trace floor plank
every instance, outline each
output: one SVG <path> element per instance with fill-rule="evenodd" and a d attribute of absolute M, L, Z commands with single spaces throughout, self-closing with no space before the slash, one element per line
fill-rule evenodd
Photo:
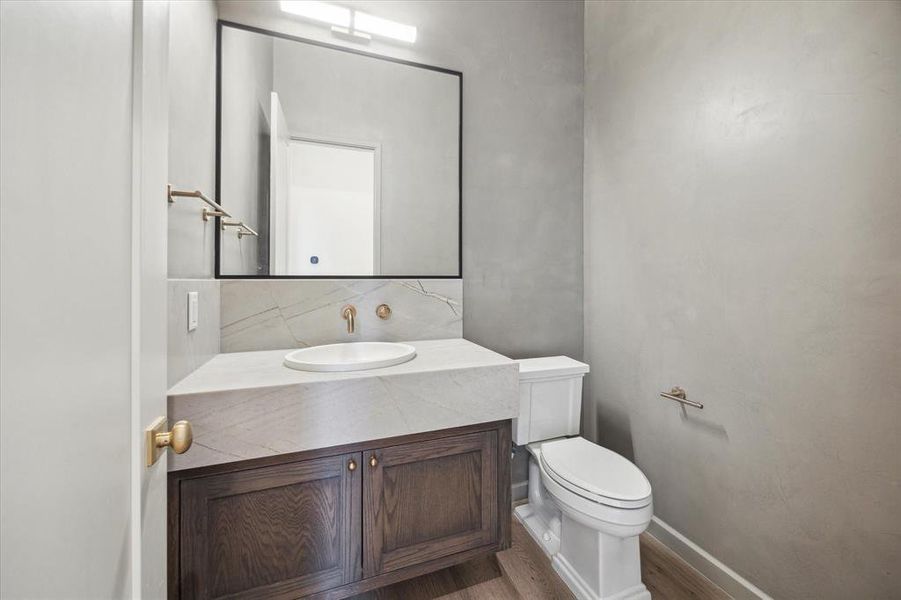
<path fill-rule="evenodd" d="M 519 521 L 514 518 L 511 530 L 512 542 L 511 548 L 498 554 L 497 559 L 502 571 L 523 600 L 568 600 L 574 597 L 567 587 L 554 571 L 546 554 L 532 538 Z"/>
<path fill-rule="evenodd" d="M 477 559 L 439 571 L 356 596 L 351 600 L 431 600 L 435 599 L 450 600 L 520 600 L 509 581 L 500 570 L 496 556 L 489 556 Z"/>
<path fill-rule="evenodd" d="M 484 557 L 357 596 L 350 600 L 569 600 L 575 598 L 554 571 L 547 556 L 514 517 L 512 527 L 512 547 L 494 556 Z M 648 533 L 640 537 L 642 578 L 654 600 L 730 600 L 729 596 Z"/>
<path fill-rule="evenodd" d="M 651 535 L 644 533 L 640 537 L 642 581 L 651 593 L 653 600 L 731 600 L 730 596 Z"/>

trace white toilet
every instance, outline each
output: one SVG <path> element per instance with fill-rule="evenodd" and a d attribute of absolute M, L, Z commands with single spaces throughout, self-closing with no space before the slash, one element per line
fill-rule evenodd
<path fill-rule="evenodd" d="M 553 567 L 577 597 L 586 600 L 650 600 L 651 596 L 641 581 L 638 535 L 648 527 L 652 514 L 652 496 L 650 483 L 638 467 L 623 457 L 578 436 L 580 423 L 582 380 L 589 365 L 562 356 L 520 360 L 520 415 L 513 423 L 513 441 L 530 452 L 528 502 L 516 508 L 515 515 L 551 558 Z"/>

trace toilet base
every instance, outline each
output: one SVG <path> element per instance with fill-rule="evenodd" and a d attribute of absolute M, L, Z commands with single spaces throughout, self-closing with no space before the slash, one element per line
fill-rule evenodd
<path fill-rule="evenodd" d="M 591 588 L 579 575 L 565 558 L 558 554 L 552 560 L 552 565 L 554 569 L 568 587 L 579 600 L 652 600 L 651 594 L 642 583 L 606 596 L 597 595 Z"/>
<path fill-rule="evenodd" d="M 637 536 L 621 538 L 590 529 L 564 515 L 562 526 L 560 551 L 552 558 L 552 566 L 579 600 L 651 600 L 651 595 L 641 581 L 639 543 Z"/>
<path fill-rule="evenodd" d="M 538 544 L 549 558 L 553 557 L 560 549 L 561 515 L 560 511 L 547 495 L 547 491 L 540 483 L 540 472 L 537 463 L 530 458 L 529 467 L 529 482 L 528 503 L 520 505 L 514 509 L 514 515 L 523 525 L 530 535 Z M 536 481 L 540 485 L 532 485 Z"/>
<path fill-rule="evenodd" d="M 538 511 L 534 510 L 532 504 L 525 504 L 517 507 L 514 511 L 514 515 L 530 535 L 538 544 L 548 557 L 551 558 L 558 552 L 560 544 L 559 537 L 559 523 L 556 531 L 549 525 L 547 521 Z"/>

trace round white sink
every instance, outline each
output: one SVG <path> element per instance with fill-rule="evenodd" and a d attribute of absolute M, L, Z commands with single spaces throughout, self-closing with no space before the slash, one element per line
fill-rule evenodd
<path fill-rule="evenodd" d="M 381 342 L 355 342 L 324 345 L 296 350 L 286 355 L 283 365 L 293 369 L 306 371 L 327 372 L 351 371 L 382 368 L 403 363 L 413 359 L 416 355 L 416 349 L 408 344 Z"/>

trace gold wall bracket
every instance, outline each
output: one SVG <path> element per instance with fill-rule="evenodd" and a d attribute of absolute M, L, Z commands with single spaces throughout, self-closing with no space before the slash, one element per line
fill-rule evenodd
<path fill-rule="evenodd" d="M 174 453 L 181 454 L 185 452 L 191 447 L 193 440 L 193 431 L 190 423 L 184 420 L 176 422 L 173 426 L 172 431 L 168 430 L 168 419 L 160 415 L 145 431 L 145 465 L 149 467 L 156 463 L 167 447 L 172 449 Z"/>
<path fill-rule="evenodd" d="M 223 219 L 220 225 L 223 232 L 228 227 L 237 227 L 238 229 L 237 235 L 239 239 L 248 235 L 259 237 L 259 234 L 253 229 L 248 226 L 242 221 L 228 221 Z"/>
<path fill-rule="evenodd" d="M 208 221 L 212 218 L 229 216 L 224 211 L 218 210 L 211 210 L 205 207 L 202 210 L 202 218 L 204 221 Z"/>

